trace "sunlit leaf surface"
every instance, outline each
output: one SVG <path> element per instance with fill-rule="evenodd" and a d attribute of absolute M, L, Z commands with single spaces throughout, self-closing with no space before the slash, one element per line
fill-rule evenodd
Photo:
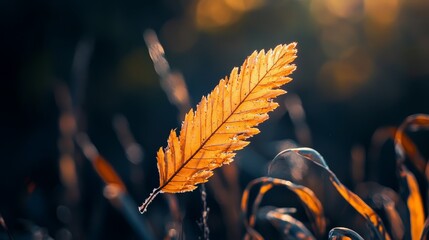
<path fill-rule="evenodd" d="M 296 42 L 288 45 L 279 45 L 274 50 L 255 52 L 245 60 L 240 69 L 234 68 L 228 78 L 222 79 L 208 96 L 202 98 L 195 111 L 191 109 L 185 116 L 179 136 L 175 130 L 171 131 L 167 141 L 168 145 L 165 149 L 160 148 L 157 155 L 160 186 L 154 190 L 139 209 L 141 213 L 145 212 L 148 205 L 158 193 L 163 192 L 174 193 L 191 191 L 197 188 L 197 184 L 207 182 L 209 177 L 213 176 L 213 170 L 232 161 L 235 155 L 235 151 L 242 149 L 250 143 L 246 139 L 258 133 L 257 125 L 268 119 L 268 113 L 279 106 L 271 100 L 287 91 L 278 88 L 292 80 L 288 76 L 296 69 L 295 65 L 291 65 L 296 56 Z"/>

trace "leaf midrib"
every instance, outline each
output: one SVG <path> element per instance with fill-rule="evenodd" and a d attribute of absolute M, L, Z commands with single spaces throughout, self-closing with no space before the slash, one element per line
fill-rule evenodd
<path fill-rule="evenodd" d="M 279 61 L 281 59 L 288 53 L 287 49 L 283 54 L 279 56 L 277 60 L 273 63 L 272 67 L 259 79 L 258 84 L 256 84 L 243 99 L 233 110 L 225 120 L 208 136 L 196 150 L 174 173 L 163 185 L 157 188 L 157 191 L 162 191 L 163 188 L 168 185 L 177 174 L 191 161 L 198 152 L 202 150 L 202 149 L 205 145 L 215 134 L 228 120 L 230 117 L 234 115 L 237 110 L 246 100 L 251 94 L 254 90 L 259 84 L 267 75 L 271 70 L 273 70 Z M 257 52 L 256 59 L 259 54 L 259 52 Z M 240 72 L 237 73 L 240 74 L 242 70 L 240 67 Z M 240 97 L 241 95 L 241 86 L 240 88 Z M 249 60 L 247 58 L 245 61 Z M 274 49 L 273 52 L 274 54 Z"/>

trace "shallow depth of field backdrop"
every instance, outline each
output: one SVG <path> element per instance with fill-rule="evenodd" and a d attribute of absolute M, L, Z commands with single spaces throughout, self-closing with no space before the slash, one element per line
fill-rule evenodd
<path fill-rule="evenodd" d="M 67 86 L 80 117 L 79 129 L 84 130 L 100 152 L 120 175 L 136 204 L 140 204 L 158 183 L 155 154 L 158 148 L 165 145 L 170 129 L 179 128 L 178 111 L 163 91 L 143 38 L 144 31 L 150 28 L 157 34 L 172 69 L 181 72 L 185 79 L 193 106 L 236 66 L 255 50 L 272 48 L 279 44 L 298 42 L 297 70 L 292 74 L 294 81 L 284 87 L 290 93 L 280 98 L 281 105 L 261 127 L 261 134 L 251 139 L 251 144 L 236 157 L 241 191 L 250 180 L 266 174 L 266 165 L 279 152 L 278 141 L 296 138 L 293 125 L 283 103 L 289 95 L 299 95 L 311 133 L 311 146 L 322 154 L 341 181 L 352 189 L 351 149 L 362 149 L 366 163 L 366 181 L 370 172 L 379 183 L 396 188 L 393 147 L 375 163 L 369 157 L 371 136 L 377 128 L 400 124 L 404 118 L 413 113 L 429 113 L 429 2 L 424 0 L 244 0 L 112 1 L 48 1 L 2 0 L 0 4 L 0 77 L 1 81 L 0 94 L 0 213 L 17 239 L 31 239 L 28 226 L 39 227 L 47 234 L 56 239 L 137 239 L 137 235 L 124 216 L 103 194 L 104 185 L 88 161 L 82 155 L 79 146 L 75 146 L 79 194 L 72 211 L 60 171 L 59 128 L 60 109 L 55 98 L 55 88 Z M 178 194 L 183 221 L 183 233 L 186 239 L 196 239 L 204 234 L 197 224 L 201 219 L 202 204 L 199 190 L 192 193 Z M 120 113 L 127 119 L 131 133 L 143 151 L 143 162 L 138 165 L 129 162 L 111 121 Z M 159 238 L 164 237 L 168 215 L 165 198 L 157 197 L 145 215 L 139 215 Z M 224 239 L 228 233 L 219 205 L 208 186 L 209 226 L 211 239 Z M 329 223 L 338 224 L 342 219 L 334 219 Z M 427 145 L 421 150 L 428 157 Z M 339 213 L 348 206 L 336 207 Z M 1 229 L 1 239 L 8 235 Z M 245 233 L 241 224 L 239 234 Z"/>

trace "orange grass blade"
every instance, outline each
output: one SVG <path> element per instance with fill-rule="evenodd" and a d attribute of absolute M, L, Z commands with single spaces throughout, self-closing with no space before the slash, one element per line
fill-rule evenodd
<path fill-rule="evenodd" d="M 405 160 L 405 154 L 407 154 L 420 172 L 424 172 L 426 166 L 426 162 L 421 156 L 417 148 L 411 141 L 406 138 L 405 131 L 408 129 L 412 130 L 429 129 L 429 115 L 421 114 L 416 114 L 407 117 L 397 130 L 394 138 L 395 144 L 395 149 L 397 157 L 397 163 L 399 176 L 407 204 L 410 216 L 411 238 L 415 240 L 419 238 L 424 228 L 424 222 L 425 220 L 423 203 L 418 184 L 416 179 L 412 173 L 407 168 L 404 164 Z"/>
<path fill-rule="evenodd" d="M 376 209 L 383 210 L 383 211 L 387 220 L 387 224 L 389 225 L 391 234 L 393 239 L 404 239 L 405 231 L 404 223 L 400 213 L 399 213 L 398 209 L 405 209 L 405 204 L 400 200 L 400 196 L 392 189 L 378 184 L 374 182 L 364 182 L 366 183 L 361 183 L 356 186 L 356 193 L 362 198 L 372 202 L 371 206 Z"/>
<path fill-rule="evenodd" d="M 123 182 L 110 163 L 101 156 L 98 151 L 89 138 L 86 133 L 79 133 L 76 137 L 76 141 L 82 150 L 85 156 L 92 164 L 97 173 L 106 185 L 110 185 L 114 186 L 118 190 L 122 192 L 126 192 L 126 188 Z"/>
<path fill-rule="evenodd" d="M 406 154 L 419 171 L 423 173 L 425 172 L 426 165 L 426 161 L 420 153 L 415 145 L 410 138 L 408 138 L 405 132 L 408 129 L 413 131 L 417 131 L 423 129 L 429 129 L 429 115 L 423 114 L 415 114 L 407 117 L 397 130 L 394 136 L 395 148 L 399 162 L 405 161 L 405 156 Z"/>
<path fill-rule="evenodd" d="M 232 161 L 235 155 L 235 151 L 242 149 L 250 143 L 246 139 L 258 133 L 256 126 L 268 119 L 268 113 L 279 106 L 271 100 L 286 92 L 278 88 L 292 80 L 289 76 L 296 68 L 292 63 L 296 56 L 296 42 L 288 45 L 279 45 L 274 50 L 255 52 L 245 60 L 240 69 L 234 68 L 228 78 L 222 79 L 212 92 L 206 97 L 202 98 L 195 111 L 191 110 L 187 113 L 183 122 L 179 136 L 172 130 L 167 141 L 168 147 L 159 149 L 157 156 L 160 186 L 154 190 L 139 209 L 141 213 L 145 212 L 148 205 L 158 193 L 173 193 L 193 191 L 197 184 L 207 182 L 209 177 L 213 176 L 213 170 Z"/>
<path fill-rule="evenodd" d="M 419 189 L 417 181 L 413 174 L 404 166 L 406 165 L 400 165 L 398 171 L 399 169 L 400 186 L 404 189 L 405 199 L 408 207 L 410 222 L 411 239 L 418 239 L 422 232 L 424 227 L 424 211 L 422 199 Z"/>
<path fill-rule="evenodd" d="M 282 212 L 283 209 L 276 208 L 278 209 L 269 210 L 266 214 L 267 219 L 271 222 L 271 224 L 277 228 L 280 232 L 281 236 L 285 239 L 308 240 L 314 240 L 316 239 L 303 223 L 297 219 L 296 219 L 287 213 Z"/>
<path fill-rule="evenodd" d="M 310 148 L 295 148 L 293 149 L 289 149 L 279 153 L 279 155 L 288 152 L 294 152 L 299 155 L 306 159 L 311 161 L 324 169 L 328 172 L 330 176 L 329 178 L 331 182 L 340 195 L 359 213 L 368 221 L 371 223 L 370 225 L 380 237 L 382 239 L 390 240 L 391 238 L 387 232 L 381 219 L 375 212 L 372 208 L 367 205 L 361 198 L 354 193 L 347 189 L 339 180 L 336 176 L 329 168 L 322 156 L 316 151 Z M 272 162 L 270 165 L 274 163 Z"/>
<path fill-rule="evenodd" d="M 106 184 L 107 185 L 113 184 L 122 192 L 126 192 L 126 188 L 125 185 L 110 163 L 105 160 L 101 155 L 97 155 L 92 161 L 94 168 L 98 174 Z"/>
<path fill-rule="evenodd" d="M 266 177 L 262 177 L 254 180 L 249 183 L 246 188 L 243 194 L 242 199 L 241 208 L 244 215 L 244 223 L 248 232 L 253 237 L 257 236 L 256 232 L 253 228 L 256 220 L 256 213 L 263 196 L 270 190 L 275 186 L 284 186 L 296 194 L 302 203 L 304 207 L 309 218 L 312 222 L 312 226 L 319 236 L 323 236 L 326 226 L 326 220 L 324 216 L 324 212 L 323 207 L 319 200 L 312 190 L 304 186 L 295 184 L 291 182 L 282 179 Z M 252 213 L 249 217 L 249 220 L 247 220 L 247 207 L 249 196 L 250 191 L 252 187 L 260 183 L 265 184 L 260 187 L 252 208 Z"/>

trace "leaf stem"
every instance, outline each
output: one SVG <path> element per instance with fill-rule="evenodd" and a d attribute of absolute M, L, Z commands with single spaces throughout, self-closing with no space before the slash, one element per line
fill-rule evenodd
<path fill-rule="evenodd" d="M 147 211 L 147 208 L 148 206 L 153 200 L 161 191 L 161 188 L 155 188 L 149 196 L 143 203 L 139 208 L 138 207 L 140 213 L 142 214 Z"/>

